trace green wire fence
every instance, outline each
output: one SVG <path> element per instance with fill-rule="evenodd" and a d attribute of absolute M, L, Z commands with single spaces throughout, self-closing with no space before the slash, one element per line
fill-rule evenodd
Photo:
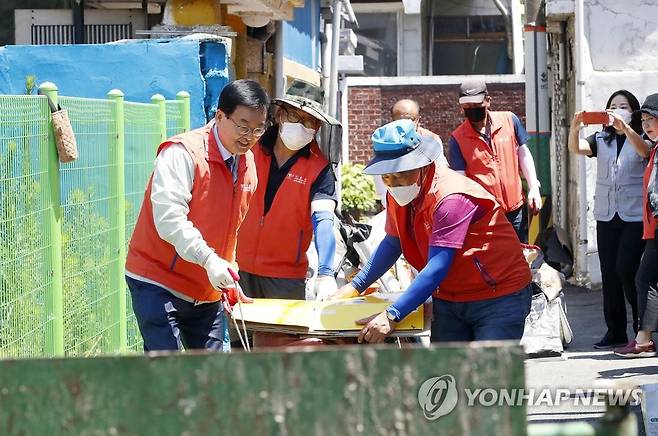
<path fill-rule="evenodd" d="M 141 337 L 135 321 L 124 279 L 124 265 L 127 246 L 140 210 L 145 188 L 152 170 L 157 146 L 169 136 L 190 130 L 189 94 L 181 91 L 174 102 L 155 94 L 151 103 L 124 102 L 122 91 L 112 90 L 106 99 L 58 97 L 54 84 L 43 84 L 39 90 L 68 111 L 78 146 L 79 158 L 71 163 L 59 165 L 50 120 L 50 110 L 45 96 L 0 96 L 0 358 L 51 356 L 85 356 L 141 350 Z"/>

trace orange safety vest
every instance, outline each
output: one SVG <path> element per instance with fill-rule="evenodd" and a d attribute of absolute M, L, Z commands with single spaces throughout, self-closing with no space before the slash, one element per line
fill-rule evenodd
<path fill-rule="evenodd" d="M 272 155 L 264 150 L 259 142 L 253 150 L 260 183 L 238 236 L 237 261 L 241 270 L 264 277 L 283 278 L 306 278 L 308 264 L 307 251 L 311 241 L 313 232 L 311 218 L 310 204 L 311 187 L 321 172 L 329 163 L 320 150 L 317 144 L 314 140 L 310 148 L 310 154 L 308 158 L 301 157 L 293 164 L 274 197 L 273 202 L 268 212 L 264 214 L 265 195 L 270 171 Z"/>
<path fill-rule="evenodd" d="M 654 167 L 654 160 L 658 146 L 654 146 L 650 154 L 648 165 L 645 169 L 643 177 L 643 192 L 642 196 L 643 200 L 643 239 L 647 240 L 654 239 L 657 226 L 657 221 L 651 210 L 648 199 L 648 186 L 652 171 Z"/>
<path fill-rule="evenodd" d="M 524 201 L 518 161 L 518 147 L 523 144 L 517 143 L 512 116 L 512 112 L 504 112 L 488 111 L 488 115 L 491 119 L 491 147 L 481 135 L 474 130 L 470 122 L 466 120 L 456 129 L 451 134 L 458 144 L 466 164 L 465 172 L 466 176 L 476 181 L 495 197 L 506 213 L 515 210 L 522 206 Z"/>
<path fill-rule="evenodd" d="M 513 228 L 506 218 L 502 209 L 492 196 L 475 182 L 443 166 L 431 164 L 419 197 L 407 206 L 400 206 L 394 201 L 388 201 L 386 230 L 389 235 L 399 237 L 404 257 L 419 272 L 428 262 L 429 237 L 432 230 L 434 213 L 441 200 L 449 195 L 459 193 L 467 195 L 486 208 L 486 212 L 478 221 L 471 222 L 462 248 L 456 251 L 449 271 L 434 296 L 443 300 L 455 302 L 479 301 L 504 296 L 518 291 L 529 284 L 531 280 L 530 270 L 522 252 L 522 247 Z M 409 221 L 412 207 L 415 211 L 413 223 Z"/>
<path fill-rule="evenodd" d="M 175 136 L 158 146 L 158 154 L 173 143 L 181 143 L 190 154 L 195 165 L 194 179 L 189 206 L 188 220 L 198 229 L 206 242 L 221 257 L 230 262 L 234 261 L 237 231 L 245 216 L 257 184 L 256 172 L 252 153 L 248 152 L 239 158 L 237 180 L 233 182 L 232 175 L 222 158 L 209 123 L 201 128 Z M 153 219 L 152 205 L 150 200 L 153 175 L 148 183 L 141 209 L 130 243 L 127 257 L 126 270 L 134 274 L 154 281 L 199 301 L 217 301 L 221 296 L 212 286 L 203 267 L 195 263 L 188 262 L 179 257 L 173 245 L 159 237 Z"/>

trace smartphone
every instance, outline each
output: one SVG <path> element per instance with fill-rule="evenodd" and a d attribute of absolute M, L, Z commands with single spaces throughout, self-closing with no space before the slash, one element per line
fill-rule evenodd
<path fill-rule="evenodd" d="M 582 119 L 584 124 L 588 125 L 595 124 L 599 124 L 606 125 L 610 124 L 610 116 L 606 111 L 600 112 L 589 112 L 585 111 L 587 112 L 583 112 L 583 116 Z"/>

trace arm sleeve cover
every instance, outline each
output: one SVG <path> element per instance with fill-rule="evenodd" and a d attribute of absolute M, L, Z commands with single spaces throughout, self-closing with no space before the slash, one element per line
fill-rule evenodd
<path fill-rule="evenodd" d="M 333 276 L 333 270 L 336 242 L 333 224 L 334 214 L 325 210 L 317 211 L 312 214 L 312 222 L 314 234 L 315 247 L 318 254 L 318 276 L 325 275 L 329 275 Z"/>
<path fill-rule="evenodd" d="M 427 264 L 420 272 L 400 298 L 388 309 L 396 315 L 396 320 L 398 321 L 404 318 L 415 309 L 428 299 L 438 287 L 449 271 L 454 255 L 455 249 L 443 247 L 429 247 L 429 259 Z"/>

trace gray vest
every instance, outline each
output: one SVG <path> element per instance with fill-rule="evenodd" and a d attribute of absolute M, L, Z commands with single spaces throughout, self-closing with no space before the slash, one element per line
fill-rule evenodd
<path fill-rule="evenodd" d="M 597 221 L 610 221 L 616 212 L 624 222 L 641 222 L 643 206 L 642 197 L 643 174 L 647 164 L 647 160 L 642 158 L 634 149 L 627 138 L 618 157 L 616 138 L 613 137 L 609 144 L 603 140 L 609 135 L 605 132 L 596 133 L 597 148 L 597 175 L 593 215 Z"/>

